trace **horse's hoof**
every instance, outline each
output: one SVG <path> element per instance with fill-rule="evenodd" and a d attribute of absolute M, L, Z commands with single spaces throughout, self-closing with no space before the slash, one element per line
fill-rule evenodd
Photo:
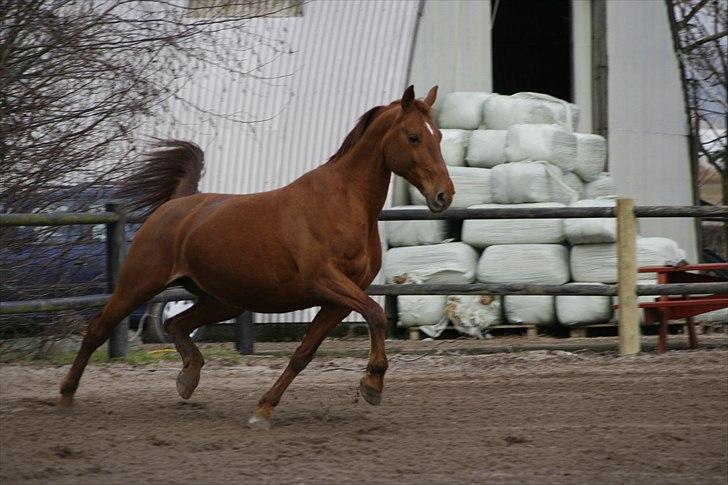
<path fill-rule="evenodd" d="M 58 401 L 56 407 L 61 410 L 64 411 L 70 411 L 73 407 L 74 402 L 73 400 L 73 396 L 71 396 L 61 395 L 61 396 Z"/>
<path fill-rule="evenodd" d="M 381 403 L 382 393 L 374 388 L 367 384 L 362 380 L 360 383 L 360 393 L 362 397 L 365 401 L 371 405 L 378 405 Z"/>
<path fill-rule="evenodd" d="M 178 394 L 184 399 L 188 399 L 191 397 L 199 382 L 199 373 L 195 376 L 191 376 L 187 374 L 183 370 L 179 372 L 177 377 L 176 386 Z"/>
<path fill-rule="evenodd" d="M 256 413 L 252 415 L 249 419 L 247 423 L 249 427 L 253 429 L 264 430 L 270 430 L 271 426 L 270 420 L 266 418 L 261 416 Z"/>

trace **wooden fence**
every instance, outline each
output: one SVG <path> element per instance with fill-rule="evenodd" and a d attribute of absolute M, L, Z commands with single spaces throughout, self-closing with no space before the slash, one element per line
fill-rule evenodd
<path fill-rule="evenodd" d="M 693 217 L 728 221 L 728 206 L 634 206 L 634 199 L 620 198 L 614 207 L 512 208 L 452 209 L 436 214 L 424 209 L 382 210 L 380 217 L 382 221 L 403 220 L 526 219 L 561 218 L 616 218 L 618 229 L 618 281 L 616 285 L 591 284 L 577 285 L 499 284 L 399 284 L 372 285 L 366 290 L 369 295 L 383 295 L 391 298 L 401 295 L 578 295 L 618 296 L 620 308 L 619 333 L 619 350 L 622 355 L 638 353 L 640 349 L 640 333 L 637 300 L 637 295 L 662 295 L 719 293 L 728 291 L 728 283 L 707 283 L 644 285 L 637 286 L 636 237 L 636 219 L 644 217 Z M 76 297 L 0 302 L 0 314 L 34 313 L 100 307 L 108 301 L 119 273 L 125 252 L 124 226 L 128 222 L 139 222 L 139 218 L 127 216 L 118 204 L 109 202 L 104 212 L 90 213 L 10 214 L 0 214 L 0 226 L 49 226 L 83 224 L 105 224 L 107 228 L 107 278 L 109 294 Z M 252 318 L 247 314 L 238 318 L 237 349 L 246 354 L 253 352 Z M 128 320 L 125 320 L 116 327 L 109 341 L 109 357 L 113 358 L 125 355 L 127 351 Z M 149 301 L 156 302 L 195 299 L 194 295 L 182 289 L 167 289 Z"/>

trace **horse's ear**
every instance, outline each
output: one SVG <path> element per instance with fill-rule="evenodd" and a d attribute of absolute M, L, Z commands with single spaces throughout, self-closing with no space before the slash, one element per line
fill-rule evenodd
<path fill-rule="evenodd" d="M 432 87 L 428 93 L 424 101 L 428 106 L 432 107 L 437 97 L 438 87 L 437 85 L 433 87 Z"/>
<path fill-rule="evenodd" d="M 413 103 L 415 98 L 414 87 L 413 85 L 410 85 L 405 91 L 401 99 L 401 105 L 403 110 L 407 110 Z"/>

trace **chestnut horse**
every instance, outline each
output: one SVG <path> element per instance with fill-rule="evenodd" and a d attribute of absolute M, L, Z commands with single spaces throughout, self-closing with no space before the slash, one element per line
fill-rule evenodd
<path fill-rule="evenodd" d="M 368 325 L 371 347 L 368 364 L 359 385 L 362 397 L 370 404 L 380 404 L 387 361 L 384 346 L 386 319 L 382 308 L 364 292 L 381 268 L 381 247 L 377 222 L 387 194 L 392 171 L 404 177 L 421 191 L 433 213 L 447 209 L 455 192 L 439 148 L 441 134 L 432 119 L 430 110 L 438 91 L 434 86 L 424 100 L 416 100 L 412 86 L 408 87 L 400 100 L 367 111 L 329 161 L 280 189 L 262 193 L 239 195 L 196 193 L 202 170 L 203 152 L 194 144 L 174 140 L 162 142 L 157 150 L 148 155 L 137 173 L 126 182 L 124 191 L 135 207 L 146 207 L 151 214 L 137 233 L 121 270 L 115 291 L 102 311 L 91 320 L 75 360 L 61 384 L 59 406 L 70 407 L 81 376 L 92 353 L 108 338 L 113 328 L 134 309 L 170 285 L 180 284 L 199 297 L 194 305 L 165 323 L 184 364 L 177 378 L 177 390 L 182 398 L 189 399 L 199 382 L 203 356 L 188 336 L 196 327 L 233 318 L 244 311 L 274 313 L 294 311 L 315 306 L 321 307 L 281 376 L 262 397 L 249 423 L 252 427 L 268 429 L 274 408 L 293 379 L 305 368 L 326 336 L 353 310 L 363 315 Z"/>

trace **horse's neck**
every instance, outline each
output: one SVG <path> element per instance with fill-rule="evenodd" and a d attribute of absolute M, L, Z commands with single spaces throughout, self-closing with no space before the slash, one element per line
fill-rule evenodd
<path fill-rule="evenodd" d="M 335 168 L 339 170 L 347 187 L 347 198 L 360 200 L 367 212 L 372 223 L 376 222 L 383 207 L 387 196 L 391 174 L 385 163 L 384 156 L 379 143 L 380 137 L 372 136 L 367 140 L 363 140 L 339 161 Z"/>

